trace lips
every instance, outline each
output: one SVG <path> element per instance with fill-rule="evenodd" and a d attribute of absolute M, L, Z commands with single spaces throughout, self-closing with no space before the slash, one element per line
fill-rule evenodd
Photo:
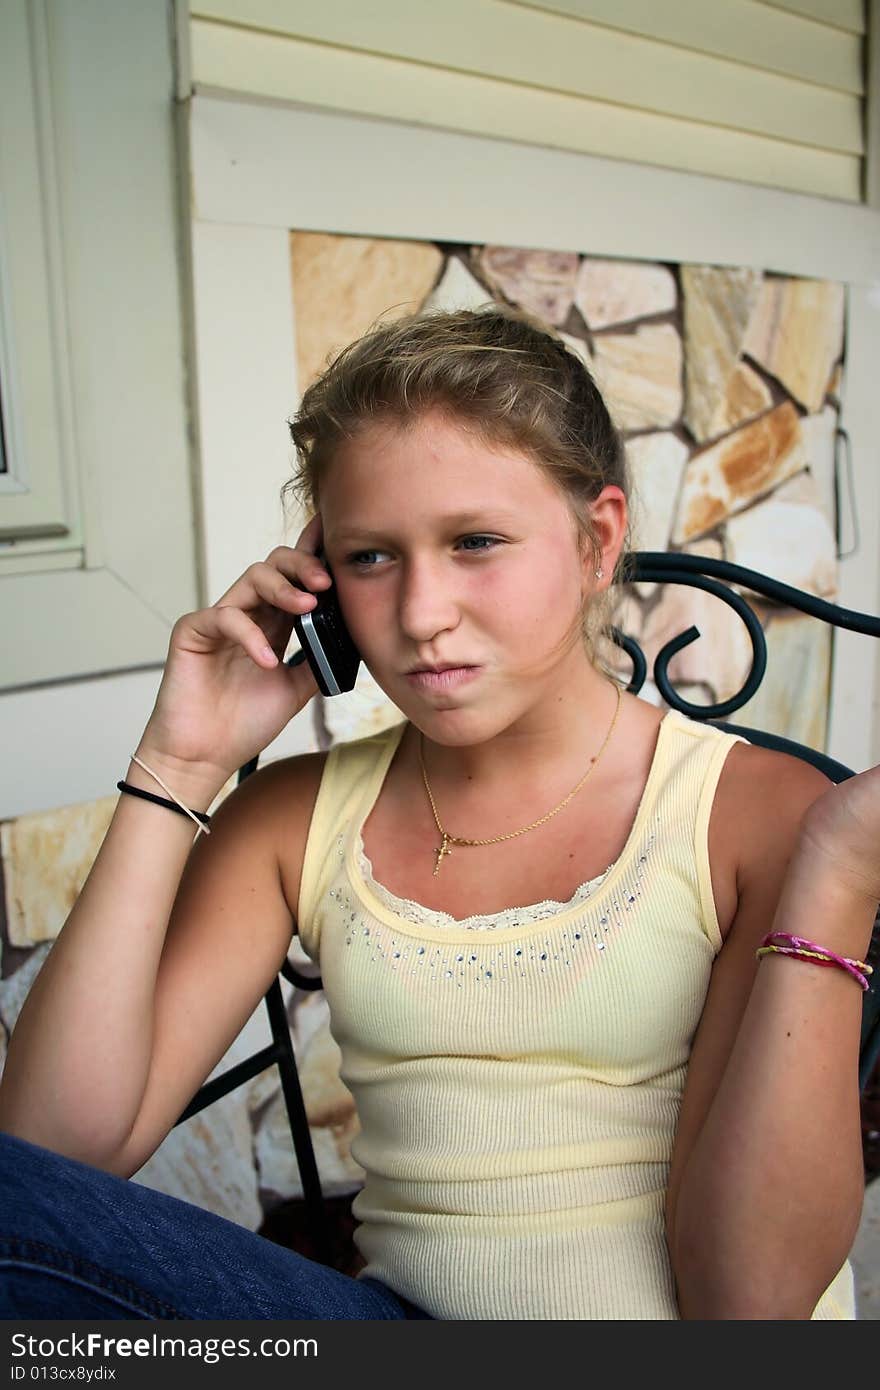
<path fill-rule="evenodd" d="M 409 669 L 406 674 L 411 675 L 415 674 L 430 673 L 435 674 L 450 670 L 459 669 L 468 669 L 469 663 L 453 662 L 444 662 L 444 663 L 420 665 Z"/>
<path fill-rule="evenodd" d="M 478 675 L 480 670 L 479 666 L 447 665 L 443 664 L 435 667 L 424 667 L 416 668 L 406 673 L 406 680 L 413 686 L 424 691 L 447 691 L 458 687 L 472 680 Z"/>

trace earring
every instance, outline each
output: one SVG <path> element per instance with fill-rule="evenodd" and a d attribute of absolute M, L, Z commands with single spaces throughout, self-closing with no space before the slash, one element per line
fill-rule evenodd
<path fill-rule="evenodd" d="M 604 570 L 600 566 L 595 572 L 595 578 L 599 579 L 603 578 L 604 574 Z"/>

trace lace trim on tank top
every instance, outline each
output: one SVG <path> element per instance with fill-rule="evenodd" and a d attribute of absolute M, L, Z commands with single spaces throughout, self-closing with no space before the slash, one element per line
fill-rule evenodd
<path fill-rule="evenodd" d="M 489 914 L 477 914 L 460 919 L 440 910 L 426 907 L 415 901 L 398 897 L 373 878 L 371 863 L 365 852 L 362 837 L 359 833 L 356 844 L 357 863 L 363 878 L 375 895 L 389 910 L 409 923 L 422 927 L 438 927 L 448 926 L 459 930 L 464 929 L 487 931 L 521 925 L 522 918 L 527 915 L 529 922 L 551 918 L 575 904 L 586 901 L 607 876 L 613 866 L 609 866 L 602 874 L 580 885 L 568 901 L 545 900 L 540 903 L 510 908 Z"/>

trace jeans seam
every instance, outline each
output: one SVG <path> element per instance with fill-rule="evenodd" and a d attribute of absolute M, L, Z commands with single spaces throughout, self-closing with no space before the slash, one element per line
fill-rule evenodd
<path fill-rule="evenodd" d="M 0 1236 L 0 1265 L 12 1265 L 55 1275 L 108 1296 L 119 1306 L 165 1318 L 180 1319 L 184 1316 L 167 1303 L 123 1277 L 83 1257 L 30 1237 Z"/>

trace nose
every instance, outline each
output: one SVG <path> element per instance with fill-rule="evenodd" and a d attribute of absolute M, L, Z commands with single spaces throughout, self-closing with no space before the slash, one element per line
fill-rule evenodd
<path fill-rule="evenodd" d="M 442 632 L 454 629 L 459 621 L 459 608 L 452 578 L 442 564 L 425 558 L 408 560 L 403 567 L 399 595 L 399 619 L 402 631 L 413 643 L 422 644 L 430 642 Z"/>

